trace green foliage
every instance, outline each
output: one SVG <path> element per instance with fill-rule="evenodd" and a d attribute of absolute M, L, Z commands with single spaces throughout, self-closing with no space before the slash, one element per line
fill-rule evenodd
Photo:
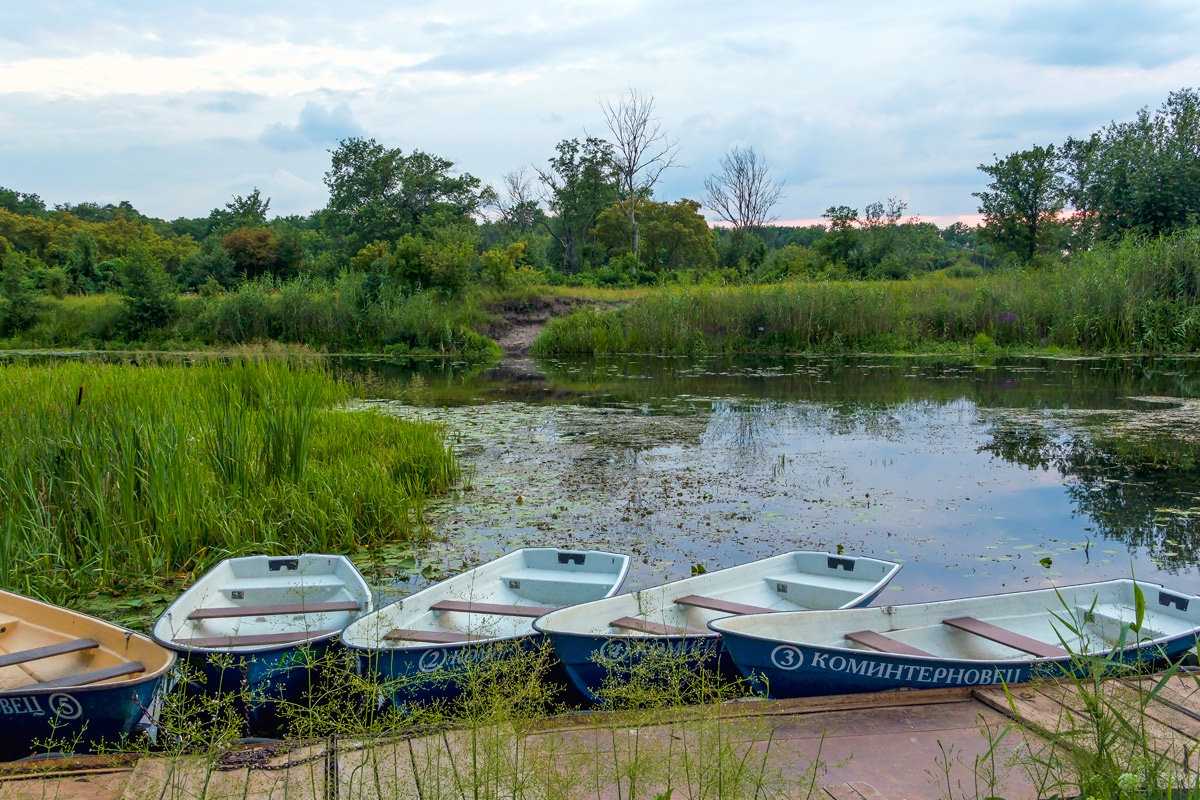
<path fill-rule="evenodd" d="M 1063 229 L 1058 217 L 1066 200 L 1064 181 L 1058 172 L 1058 151 L 1051 145 L 1046 147 L 1038 146 L 996 160 L 993 165 L 981 164 L 978 168 L 991 178 L 987 191 L 974 193 L 980 200 L 979 212 L 984 215 L 985 223 L 979 233 L 1002 254 L 1010 254 L 1024 264 L 1040 253 L 1056 251 L 1061 245 Z"/>
<path fill-rule="evenodd" d="M 547 225 L 555 244 L 550 257 L 567 274 L 579 272 L 587 261 L 594 260 L 591 230 L 595 228 L 600 214 L 615 203 L 619 195 L 618 178 L 613 159 L 613 146 L 597 137 L 589 137 L 581 143 L 578 139 L 562 140 L 556 145 L 557 155 L 549 160 L 549 169 L 538 171 L 539 179 L 548 192 L 551 215 Z"/>
<path fill-rule="evenodd" d="M 37 194 L 25 193 L 3 187 L 0 187 L 0 209 L 4 209 L 15 214 L 32 215 L 43 213 L 45 209 L 45 204 Z"/>
<path fill-rule="evenodd" d="M 0 330 L 6 335 L 12 335 L 29 327 L 38 316 L 38 307 L 25 257 L 14 251 L 10 251 L 4 257 L 2 263 L 3 271 L 0 275 L 0 293 L 6 301 L 0 312 Z"/>
<path fill-rule="evenodd" d="M 1200 230 L 1176 236 L 1150 241 L 1130 238 L 1113 247 L 1079 255 L 1067 264 L 1052 264 L 1038 270 L 999 272 L 971 279 L 951 280 L 941 274 L 905 282 L 791 282 L 774 286 L 715 289 L 701 287 L 658 291 L 623 307 L 603 312 L 585 310 L 551 321 L 533 347 L 540 354 L 660 353 L 675 354 L 841 351 L 884 352 L 917 350 L 948 343 L 968 350 L 982 333 L 998 347 L 1051 347 L 1087 351 L 1185 352 L 1200 349 Z"/>
<path fill-rule="evenodd" d="M 684 199 L 672 204 L 644 200 L 639 203 L 640 252 L 635 263 L 656 273 L 690 268 L 703 270 L 716 266 L 717 256 L 706 221 L 699 212 L 700 203 Z M 606 248 L 610 256 L 621 257 L 632 253 L 632 240 L 628 220 L 628 206 L 619 203 L 611 206 L 599 214 L 593 234 L 600 244 Z"/>
<path fill-rule="evenodd" d="M 458 468 L 439 428 L 378 413 L 337 409 L 347 390 L 321 373 L 277 363 L 206 364 L 189 367 L 134 367 L 71 362 L 44 366 L 0 365 L 0 404 L 15 411 L 0 417 L 0 513 L 5 535 L 5 558 L 25 568 L 5 574 L 4 587 L 57 602 L 77 601 L 89 592 L 159 587 L 182 572 L 202 570 L 224 556 L 255 552 L 336 552 L 407 539 L 417 534 L 412 515 L 424 496 L 443 491 L 457 479 Z"/>
<path fill-rule="evenodd" d="M 278 274 L 281 261 L 279 249 L 275 236 L 270 230 L 260 227 L 240 227 L 232 230 L 221 238 L 221 245 L 233 261 L 234 269 L 244 277 L 251 280 L 265 274 Z"/>
<path fill-rule="evenodd" d="M 374 240 L 393 241 L 406 234 L 416 233 L 425 225 L 436 220 L 436 225 L 465 223 L 481 204 L 481 181 L 467 173 L 453 175 L 454 162 L 417 150 L 406 155 L 399 149 L 387 148 L 372 139 L 349 138 L 341 141 L 332 154 L 331 168 L 325 175 L 325 182 L 330 191 L 329 220 L 348 241 L 352 253 Z"/>
<path fill-rule="evenodd" d="M 125 309 L 124 329 L 131 340 L 136 340 L 164 327 L 175 319 L 179 309 L 177 293 L 174 283 L 164 270 L 162 264 L 155 259 L 144 244 L 135 243 L 123 260 L 121 280 Z"/>
<path fill-rule="evenodd" d="M 234 259 L 222 245 L 219 237 L 213 236 L 201 242 L 200 247 L 193 251 L 183 260 L 177 280 L 180 287 L 185 290 L 198 288 L 213 282 L 217 287 L 227 289 L 236 285 L 239 279 Z"/>
<path fill-rule="evenodd" d="M 1133 121 L 1112 124 L 1085 139 L 1069 139 L 1063 147 L 1063 169 L 1069 201 L 1080 212 L 1072 221 L 1081 247 L 1090 246 L 1093 240 L 1112 241 L 1131 231 L 1152 236 L 1180 231 L 1200 222 L 1200 156 L 1197 149 L 1200 138 L 1200 92 L 1186 88 L 1171 93 L 1164 104 L 1152 115 L 1146 107 L 1140 110 Z"/>

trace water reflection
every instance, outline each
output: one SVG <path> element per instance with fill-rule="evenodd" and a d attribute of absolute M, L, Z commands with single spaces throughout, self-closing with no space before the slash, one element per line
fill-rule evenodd
<path fill-rule="evenodd" d="M 457 567 L 464 549 L 483 556 L 527 544 L 608 547 L 638 556 L 629 588 L 685 576 L 696 562 L 713 569 L 797 548 L 842 549 L 901 560 L 906 567 L 883 601 L 904 602 L 1126 576 L 1171 583 L 1184 591 L 1200 592 L 1200 376 L 1196 359 L 1002 359 L 986 364 L 943 358 L 821 357 L 690 361 L 636 358 L 572 361 L 503 361 L 494 365 L 356 358 L 328 359 L 332 368 L 353 380 L 367 396 L 390 400 L 394 412 L 446 423 L 470 471 L 473 488 L 436 505 L 427 515 Z"/>
<path fill-rule="evenodd" d="M 1172 435 L 1140 425 L 1127 425 L 1114 429 L 1113 420 L 1090 419 L 1071 429 L 1048 421 L 1027 420 L 999 422 L 991 427 L 992 441 L 983 448 L 1009 461 L 1038 469 L 1054 469 L 1063 478 L 1064 488 L 1080 514 L 1086 515 L 1100 535 L 1143 550 L 1166 570 L 1173 572 L 1194 568 L 1200 561 L 1200 474 L 1197 470 L 1200 452 L 1195 422 L 1180 414 L 1179 429 Z"/>

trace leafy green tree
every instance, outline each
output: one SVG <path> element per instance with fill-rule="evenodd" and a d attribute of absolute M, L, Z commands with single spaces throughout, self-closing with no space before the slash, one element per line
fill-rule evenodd
<path fill-rule="evenodd" d="M 99 245 L 93 233 L 86 229 L 77 232 L 73 237 L 66 261 L 66 270 L 70 288 L 83 293 L 93 293 L 104 290 L 104 281 L 98 269 L 100 260 Z"/>
<path fill-rule="evenodd" d="M 857 228 L 859 211 L 846 205 L 828 207 L 821 217 L 829 221 L 827 234 L 818 240 L 815 247 L 829 263 L 849 266 L 860 243 L 860 236 Z"/>
<path fill-rule="evenodd" d="M 1038 253 L 1054 253 L 1061 247 L 1063 226 L 1058 218 L 1066 200 L 1064 181 L 1058 170 L 1058 152 L 1052 144 L 1014 153 L 1002 159 L 997 156 L 993 165 L 981 164 L 978 168 L 991 178 L 987 191 L 972 194 L 980 200 L 979 210 L 984 216 L 984 224 L 979 233 L 1000 252 L 1010 254 L 1023 263 L 1029 263 Z"/>
<path fill-rule="evenodd" d="M 231 289 L 239 282 L 239 274 L 233 258 L 222 245 L 219 237 L 213 235 L 203 241 L 198 248 L 183 259 L 178 277 L 179 286 L 186 290 L 198 289 L 211 282 L 218 288 Z"/>
<path fill-rule="evenodd" d="M 178 299 L 175 285 L 161 263 L 153 258 L 148 247 L 140 241 L 134 243 L 122 260 L 121 284 L 124 297 L 124 329 L 129 338 L 141 338 L 150 332 L 164 327 L 172 322 L 178 314 Z"/>
<path fill-rule="evenodd" d="M 468 173 L 453 175 L 454 162 L 417 150 L 405 155 L 399 148 L 386 148 L 373 139 L 347 138 L 332 152 L 331 166 L 324 179 L 330 191 L 329 218 L 339 233 L 347 239 L 349 252 L 357 252 L 363 245 L 376 240 L 394 241 L 406 234 L 417 232 L 433 221 L 433 228 L 470 221 L 486 196 L 479 180 Z"/>
<path fill-rule="evenodd" d="M 0 187 L 0 207 L 15 214 L 30 215 L 36 215 L 45 212 L 45 204 L 37 194 L 25 193 L 3 187 Z"/>
<path fill-rule="evenodd" d="M 578 139 L 562 140 L 556 146 L 557 155 L 549 160 L 549 169 L 537 169 L 539 179 L 546 192 L 546 200 L 552 216 L 543 220 L 543 224 L 555 241 L 562 271 L 568 273 L 578 272 L 590 255 L 591 232 L 596 226 L 599 215 L 613 204 L 619 195 L 618 179 L 613 160 L 612 146 L 601 139 L 589 137 L 581 143 Z"/>
<path fill-rule="evenodd" d="M 1067 198 L 1076 211 L 1074 221 L 1076 229 L 1089 245 L 1092 238 L 1114 240 L 1128 231 L 1155 236 L 1189 227 L 1200 222 L 1200 93 L 1193 89 L 1182 89 L 1170 94 L 1162 107 L 1152 114 L 1146 107 L 1140 110 L 1133 121 L 1113 124 L 1083 140 L 1069 139 L 1063 148 Z"/>
<path fill-rule="evenodd" d="M 4 255 L 2 263 L 3 271 L 0 275 L 0 291 L 7 302 L 0 317 L 0 329 L 6 335 L 12 335 L 30 326 L 37 319 L 38 309 L 26 258 L 18 252 L 10 251 Z"/>
<path fill-rule="evenodd" d="M 595 231 L 596 238 L 608 248 L 610 255 L 620 257 L 627 254 L 637 259 L 640 264 L 655 272 L 672 271 L 688 268 L 704 271 L 712 269 L 717 264 L 717 255 L 707 223 L 699 211 L 701 207 L 697 201 L 683 199 L 673 203 L 660 203 L 645 199 L 641 203 L 641 257 L 635 254 L 624 201 L 613 205 L 599 215 Z"/>
<path fill-rule="evenodd" d="M 221 244 L 233 260 L 235 270 L 247 279 L 252 280 L 264 274 L 275 274 L 280 262 L 280 255 L 277 241 L 274 235 L 269 229 L 258 227 L 239 227 L 226 234 L 221 240 Z"/>
<path fill-rule="evenodd" d="M 718 263 L 721 267 L 733 269 L 743 274 L 756 270 L 762 265 L 767 255 L 767 248 L 761 236 L 755 231 L 743 227 L 719 232 L 717 240 Z"/>

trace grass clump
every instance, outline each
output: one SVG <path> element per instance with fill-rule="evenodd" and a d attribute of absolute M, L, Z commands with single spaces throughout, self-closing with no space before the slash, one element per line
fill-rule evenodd
<path fill-rule="evenodd" d="M 643 353 L 688 355 L 803 352 L 906 352 L 941 349 L 948 343 L 967 351 L 984 340 L 1001 349 L 1060 349 L 1090 352 L 1184 352 L 1200 348 L 1200 230 L 1154 240 L 1130 239 L 1043 269 L 1014 269 L 963 279 L 940 274 L 904 281 L 798 281 L 768 286 L 662 289 L 608 312 L 588 309 L 549 322 L 533 351 L 543 355 Z"/>
<path fill-rule="evenodd" d="M 439 426 L 400 419 L 372 411 L 345 411 L 346 387 L 317 369 L 270 361 L 184 366 L 138 366 L 71 362 L 45 365 L 0 364 L 0 453 L 0 582 L 5 588 L 60 603 L 77 604 L 81 597 L 154 589 L 208 567 L 223 558 L 249 553 L 334 552 L 409 540 L 418 535 L 417 515 L 425 497 L 448 489 L 460 471 Z"/>

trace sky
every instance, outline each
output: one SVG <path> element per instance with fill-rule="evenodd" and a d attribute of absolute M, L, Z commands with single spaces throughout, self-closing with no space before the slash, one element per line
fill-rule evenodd
<path fill-rule="evenodd" d="M 1162 104 L 1171 91 L 1200 84 L 1200 5 L 1191 0 L 1100 0 L 968 3 L 946 0 L 898 2 L 613 0 L 546 3 L 535 0 L 364 2 L 173 2 L 169 0 L 46 0 L 4 4 L 0 27 L 0 186 L 38 194 L 47 204 L 130 201 L 142 213 L 163 218 L 198 217 L 257 187 L 271 199 L 271 214 L 307 214 L 326 205 L 330 150 L 346 137 L 372 137 L 388 147 L 432 152 L 499 189 L 503 174 L 546 164 L 560 139 L 608 134 L 600 104 L 617 101 L 631 88 L 653 97 L 661 128 L 678 141 L 677 166 L 664 173 L 654 193 L 658 200 L 703 199 L 703 182 L 731 147 L 751 147 L 768 161 L 785 194 L 774 211 L 780 222 L 814 220 L 831 204 L 858 207 L 897 196 L 910 213 L 942 225 L 973 214 L 986 179 L 977 166 L 1031 145 L 1057 143 Z"/>

